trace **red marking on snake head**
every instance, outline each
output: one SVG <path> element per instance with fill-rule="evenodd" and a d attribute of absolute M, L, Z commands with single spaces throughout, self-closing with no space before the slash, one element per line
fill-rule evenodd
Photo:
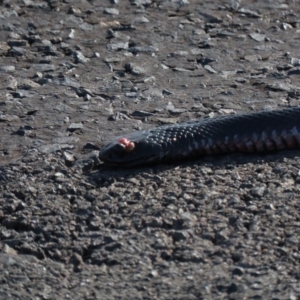
<path fill-rule="evenodd" d="M 134 142 L 132 142 L 125 138 L 121 138 L 118 142 L 119 144 L 123 146 L 125 151 L 129 152 L 134 150 L 135 146 Z"/>

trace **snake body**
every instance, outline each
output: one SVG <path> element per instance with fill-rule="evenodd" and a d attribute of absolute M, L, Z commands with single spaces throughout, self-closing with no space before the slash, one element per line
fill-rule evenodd
<path fill-rule="evenodd" d="M 101 149 L 100 154 L 100 159 L 106 163 L 116 165 L 130 166 L 157 162 L 174 161 L 187 157 L 201 156 L 207 154 L 214 154 L 238 152 L 252 153 L 273 151 L 300 148 L 300 107 L 294 107 L 281 110 L 267 111 L 198 120 L 172 125 L 167 125 L 147 130 L 139 131 L 118 137 Z"/>

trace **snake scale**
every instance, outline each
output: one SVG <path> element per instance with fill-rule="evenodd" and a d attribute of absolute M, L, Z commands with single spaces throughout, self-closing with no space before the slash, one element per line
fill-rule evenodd
<path fill-rule="evenodd" d="M 300 106 L 286 109 L 234 115 L 210 118 L 171 125 L 162 126 L 151 129 L 138 131 L 118 137 L 102 148 L 100 152 L 100 158 L 103 162 L 114 165 L 130 166 L 160 162 L 175 161 L 184 158 L 206 155 L 237 152 L 252 153 L 265 152 L 300 148 Z"/>

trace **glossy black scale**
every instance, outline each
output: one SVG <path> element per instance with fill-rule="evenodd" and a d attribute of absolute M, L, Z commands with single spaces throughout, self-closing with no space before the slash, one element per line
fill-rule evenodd
<path fill-rule="evenodd" d="M 235 115 L 186 122 L 179 124 L 162 126 L 148 130 L 144 130 L 135 132 L 116 138 L 102 149 L 100 153 L 100 159 L 108 164 L 129 166 L 156 162 L 171 161 L 186 157 L 208 154 L 214 154 L 236 152 L 265 152 L 270 151 L 300 148 L 300 107 L 294 107 L 281 110 L 267 111 L 255 113 Z M 118 142 L 123 138 L 131 142 L 135 145 L 130 151 L 124 147 Z"/>

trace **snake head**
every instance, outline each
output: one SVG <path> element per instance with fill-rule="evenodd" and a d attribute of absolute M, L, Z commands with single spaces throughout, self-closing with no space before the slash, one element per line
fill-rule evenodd
<path fill-rule="evenodd" d="M 113 165 L 132 166 L 140 164 L 145 164 L 159 160 L 161 157 L 161 148 L 159 144 L 151 142 L 146 138 L 141 138 L 140 133 L 137 139 L 134 133 L 126 137 L 121 137 L 117 138 L 113 141 L 102 148 L 99 156 L 102 161 L 108 164 Z"/>

